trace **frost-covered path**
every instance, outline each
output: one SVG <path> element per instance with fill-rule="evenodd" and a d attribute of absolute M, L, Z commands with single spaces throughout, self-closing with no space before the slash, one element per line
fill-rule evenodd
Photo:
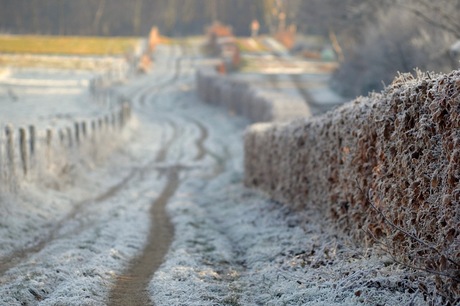
<path fill-rule="evenodd" d="M 124 138 L 123 148 L 98 164 L 85 163 L 70 169 L 59 188 L 24 184 L 19 196 L 2 196 L 0 271 L 0 305 L 186 305 L 304 305 L 407 304 L 411 301 L 418 305 L 424 304 L 416 290 L 403 280 L 405 270 L 368 250 L 358 248 L 332 230 L 330 225 L 314 212 L 306 212 L 301 216 L 253 191 L 242 187 L 243 167 L 242 134 L 247 124 L 245 120 L 226 113 L 221 109 L 208 106 L 199 101 L 194 91 L 194 68 L 205 61 L 198 56 L 198 46 L 190 44 L 159 46 L 152 74 L 139 77 L 116 89 L 118 94 L 126 97 L 133 103 L 135 118 Z"/>
<path fill-rule="evenodd" d="M 49 305 L 113 304 L 126 305 L 124 298 L 129 298 L 123 288 L 134 288 L 132 301 L 138 300 L 145 302 L 146 295 L 140 296 L 137 292 L 144 292 L 155 269 L 160 265 L 172 239 L 173 229 L 163 221 L 168 219 L 165 209 L 169 199 L 184 181 L 191 177 L 214 177 L 222 172 L 230 143 L 220 137 L 219 133 L 234 134 L 237 125 L 225 124 L 217 129 L 218 133 L 210 132 L 211 126 L 224 119 L 225 115 L 215 110 L 200 111 L 200 105 L 193 92 L 193 67 L 197 50 L 187 46 L 177 45 L 158 49 L 155 73 L 140 77 L 117 89 L 118 94 L 132 101 L 136 117 L 129 134 L 125 136 L 125 148 L 100 165 L 80 165 L 68 175 L 71 182 L 60 185 L 58 190 L 24 184 L 19 195 L 3 197 L 1 226 L 3 230 L 0 272 L 0 305 L 44 304 Z M 239 135 L 231 136 L 226 140 L 235 141 Z M 136 287 L 138 278 L 145 288 Z"/>
<path fill-rule="evenodd" d="M 136 117 L 126 138 L 124 149 L 99 165 L 82 164 L 66 176 L 71 181 L 58 186 L 60 190 L 24 183 L 19 195 L 4 196 L 1 224 L 3 248 L 0 259 L 0 304 L 9 305 L 41 304 L 50 305 L 114 304 L 121 305 L 145 304 L 148 299 L 147 290 L 148 281 L 168 250 L 174 233 L 167 221 L 166 205 L 174 194 L 183 195 L 182 183 L 192 180 L 209 180 L 221 174 L 232 165 L 232 156 L 241 156 L 241 132 L 244 126 L 242 120 L 227 121 L 223 113 L 206 107 L 197 100 L 193 91 L 194 81 L 194 66 L 197 62 L 197 46 L 176 45 L 168 47 L 160 47 L 157 53 L 154 73 L 140 77 L 117 89 L 117 93 L 132 101 Z"/>

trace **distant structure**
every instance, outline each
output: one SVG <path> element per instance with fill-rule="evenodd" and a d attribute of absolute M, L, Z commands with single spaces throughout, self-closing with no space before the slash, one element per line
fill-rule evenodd
<path fill-rule="evenodd" d="M 219 22 L 215 21 L 213 24 L 206 28 L 207 44 L 207 48 L 210 54 L 220 57 L 222 61 L 217 65 L 216 70 L 221 74 L 225 74 L 229 71 L 237 69 L 241 65 L 241 60 L 240 51 L 237 42 L 237 40 L 233 34 L 232 28 Z"/>
<path fill-rule="evenodd" d="M 215 54 L 219 54 L 221 50 L 219 45 L 222 41 L 222 38 L 227 39 L 234 39 L 232 27 L 223 24 L 217 21 L 213 21 L 212 25 L 208 26 L 205 30 L 207 38 L 207 44 L 208 48 L 211 52 Z"/>
<path fill-rule="evenodd" d="M 159 44 L 160 40 L 160 35 L 159 31 L 157 27 L 152 27 L 150 32 L 149 35 L 148 48 L 150 53 L 152 53 L 154 52 L 157 45 Z"/>
<path fill-rule="evenodd" d="M 255 38 L 256 37 L 258 36 L 259 28 L 260 30 L 260 25 L 257 19 L 254 19 L 251 23 L 250 27 L 251 33 L 251 37 Z"/>

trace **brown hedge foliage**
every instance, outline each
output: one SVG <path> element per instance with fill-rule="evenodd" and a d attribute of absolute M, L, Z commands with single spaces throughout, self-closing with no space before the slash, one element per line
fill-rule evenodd
<path fill-rule="evenodd" d="M 257 124 L 250 127 L 245 136 L 245 185 L 259 188 L 269 193 L 274 199 L 294 205 L 298 209 L 312 208 L 320 210 L 327 216 L 334 219 L 341 229 L 357 238 L 383 243 L 391 255 L 408 266 L 428 273 L 439 292 L 455 303 L 460 301 L 460 79 L 460 71 L 454 71 L 448 75 L 438 75 L 432 78 L 427 74 L 417 73 L 417 77 L 407 74 L 400 75 L 383 93 L 360 98 L 320 117 L 298 120 L 288 124 Z"/>
<path fill-rule="evenodd" d="M 196 80 L 198 94 L 203 101 L 226 108 L 229 112 L 241 115 L 246 117 L 253 122 L 284 121 L 291 120 L 297 118 L 309 117 L 311 113 L 309 108 L 305 101 L 299 98 L 290 97 L 278 92 L 257 89 L 244 82 L 230 79 L 229 77 L 220 75 L 210 69 L 202 69 L 197 71 Z"/>

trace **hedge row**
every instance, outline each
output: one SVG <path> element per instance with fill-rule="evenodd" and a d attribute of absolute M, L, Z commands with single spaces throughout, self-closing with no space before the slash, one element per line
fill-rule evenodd
<path fill-rule="evenodd" d="M 243 115 L 253 122 L 283 121 L 310 116 L 310 110 L 308 106 L 302 99 L 288 96 L 277 92 L 259 89 L 257 89 L 241 81 L 232 80 L 225 76 L 220 75 L 215 71 L 211 69 L 202 69 L 197 71 L 196 77 L 198 94 L 202 100 L 208 103 L 222 106 L 232 113 Z"/>
<path fill-rule="evenodd" d="M 257 124 L 250 127 L 245 134 L 245 182 L 247 186 L 259 188 L 267 192 L 275 199 L 292 205 L 299 209 L 317 209 L 334 220 L 343 231 L 357 238 L 380 242 L 394 258 L 415 269 L 429 273 L 434 288 L 455 303 L 460 300 L 460 71 L 455 71 L 447 75 L 432 76 L 418 73 L 416 77 L 407 74 L 401 75 L 382 93 L 360 98 L 320 117 L 294 121 L 288 124 Z M 421 291 L 430 291 L 429 287 L 420 285 Z"/>

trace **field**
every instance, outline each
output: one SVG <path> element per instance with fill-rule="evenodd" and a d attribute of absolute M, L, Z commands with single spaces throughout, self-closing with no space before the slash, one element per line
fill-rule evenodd
<path fill-rule="evenodd" d="M 356 201 L 367 190 L 369 199 L 383 189 L 358 180 L 370 171 L 372 180 L 383 176 L 385 169 L 412 167 L 422 170 L 424 158 L 439 157 L 440 148 L 433 155 L 427 149 L 446 144 L 442 152 L 452 151 L 446 163 L 450 174 L 411 183 L 424 175 L 405 175 L 395 171 L 404 182 L 395 185 L 413 189 L 403 193 L 410 196 L 417 191 L 432 196 L 446 183 L 457 184 L 458 150 L 452 149 L 443 140 L 458 136 L 444 124 L 440 138 L 419 137 L 433 143 L 415 148 L 412 133 L 396 133 L 405 128 L 435 134 L 429 125 L 417 126 L 417 108 L 410 104 L 405 112 L 387 111 L 384 118 L 401 115 L 393 120 L 381 121 L 373 114 L 380 108 L 353 103 L 315 118 L 306 117 L 288 124 L 267 123 L 274 134 L 265 134 L 264 128 L 246 128 L 251 121 L 240 114 L 276 114 L 278 104 L 296 116 L 301 113 L 292 104 L 322 111 L 334 105 L 325 93 L 327 75 L 286 54 L 274 55 L 276 43 L 268 40 L 269 54 L 250 54 L 261 72 L 220 75 L 212 68 L 216 60 L 200 55 L 201 43 L 196 38 L 184 40 L 171 39 L 155 48 L 153 69 L 143 74 L 131 74 L 123 57 L 111 56 L 120 73 L 50 69 L 28 69 L 9 67 L 0 74 L 1 117 L 4 124 L 0 144 L 0 305 L 287 305 L 459 305 L 459 299 L 436 285 L 452 274 L 431 276 L 428 269 L 414 270 L 380 245 L 358 241 L 348 233 L 356 228 L 368 229 L 358 218 L 377 215 L 372 201 Z M 394 154 L 372 154 L 390 143 L 389 139 L 411 148 L 394 150 L 409 155 L 405 164 L 394 159 Z M 449 243 L 456 234 L 452 250 L 458 251 L 458 225 L 448 223 L 457 215 L 450 213 L 451 219 L 438 218 L 447 231 L 442 240 Z M 66 63 L 70 57 L 101 62 L 105 56 L 3 54 L 9 57 L 59 58 Z M 431 93 L 446 96 L 438 87 L 450 90 L 460 83 L 456 78 L 430 85 Z M 404 94 L 409 100 L 414 96 L 429 100 L 425 85 L 409 87 L 421 94 Z M 392 197 L 378 197 L 379 204 L 398 203 L 399 191 L 391 188 Z M 401 210 L 376 208 L 385 220 Z M 403 245 L 416 247 L 425 231 L 414 226 L 417 240 Z M 437 111 L 438 121 L 451 122 L 457 117 Z M 439 261 L 441 269 L 459 261 L 448 262 L 445 251 Z M 438 207 L 457 208 L 447 198 L 440 201 Z M 373 136 L 363 126 L 384 129 Z M 383 167 L 372 167 L 381 156 L 386 157 Z M 423 255 L 439 249 L 426 243 Z M 361 212 L 349 213 L 361 203 L 368 204 Z M 344 192 L 354 192 L 349 203 L 342 199 Z M 359 107 L 360 111 L 347 115 L 343 110 Z M 262 141 L 248 141 L 255 130 L 258 136 Z M 287 192 L 278 198 L 269 192 Z M 331 129 L 325 133 L 318 132 L 319 127 Z M 393 228 L 404 228 L 397 223 L 392 220 Z M 431 217 L 423 215 L 418 224 Z M 294 207 L 298 198 L 303 206 Z M 398 107 L 406 105 L 401 97 Z M 387 126 L 395 127 L 386 134 Z M 336 212 L 340 220 L 328 212 Z M 410 250 L 398 254 L 412 254 Z"/>
<path fill-rule="evenodd" d="M 128 37 L 87 37 L 65 36 L 32 36 L 0 35 L 0 53 L 14 53 L 45 54 L 56 55 L 60 54 L 71 55 L 117 55 L 122 54 L 133 49 L 139 40 L 138 38 Z"/>

